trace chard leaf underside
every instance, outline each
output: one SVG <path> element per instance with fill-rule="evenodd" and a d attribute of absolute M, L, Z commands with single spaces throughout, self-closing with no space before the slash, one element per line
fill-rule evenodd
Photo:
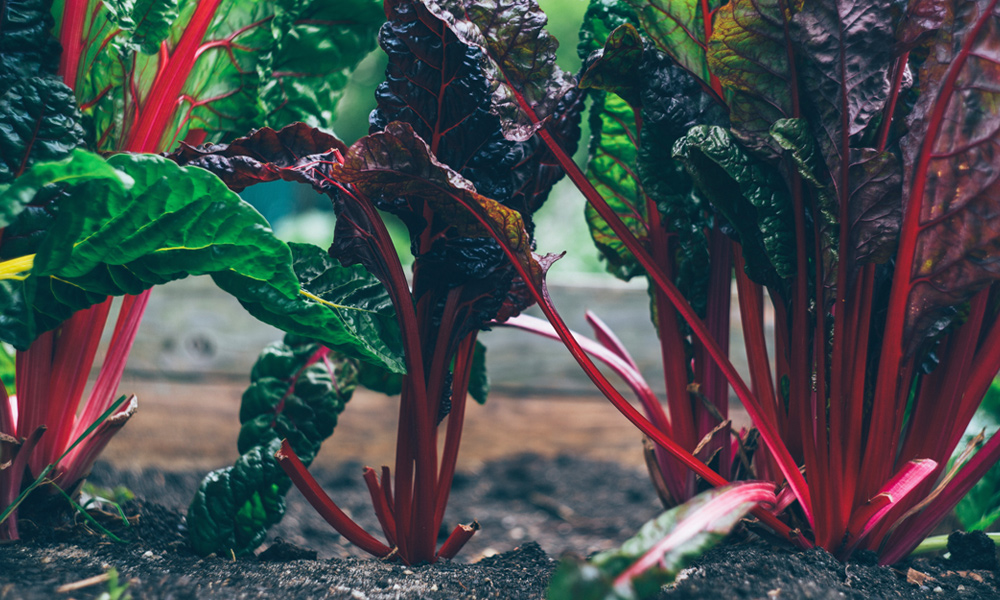
<path fill-rule="evenodd" d="M 901 140 L 907 208 L 897 265 L 911 265 L 906 283 L 907 305 L 903 339 L 903 352 L 912 352 L 928 332 L 939 328 L 941 319 L 947 319 L 947 307 L 966 301 L 976 292 L 1000 277 L 1000 205 L 995 201 L 1000 195 L 1000 89 L 996 84 L 1000 52 L 995 41 L 1000 37 L 1000 7 L 996 0 L 979 0 L 962 4 L 939 31 L 918 76 L 920 96 L 908 120 L 909 134 Z"/>

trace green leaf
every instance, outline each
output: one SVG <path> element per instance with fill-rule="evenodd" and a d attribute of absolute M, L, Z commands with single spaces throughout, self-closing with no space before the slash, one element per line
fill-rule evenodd
<path fill-rule="evenodd" d="M 314 127 L 331 128 L 337 104 L 347 84 L 349 75 L 363 58 L 375 48 L 377 33 L 385 18 L 380 1 L 374 0 L 300 1 L 296 3 L 297 10 L 286 11 L 273 21 L 272 31 L 278 45 L 270 71 L 261 90 L 261 98 L 267 114 L 264 124 L 277 129 L 298 120 Z"/>
<path fill-rule="evenodd" d="M 194 0 L 119 0 L 94 6 L 81 32 L 80 59 L 74 87 L 99 149 L 156 152 L 171 149 L 187 137 L 216 141 L 268 123 L 281 125 L 305 118 L 329 126 L 336 100 L 347 81 L 346 75 L 374 46 L 374 34 L 381 19 L 376 1 L 356 0 L 333 3 L 316 0 L 224 0 L 201 2 Z"/>
<path fill-rule="evenodd" d="M 724 128 L 711 126 L 696 126 L 674 145 L 673 155 L 684 163 L 699 190 L 705 195 L 738 235 L 746 261 L 747 275 L 757 282 L 778 289 L 782 288 L 781 280 L 794 274 L 794 230 L 791 203 L 781 177 L 776 171 L 747 154 Z"/>
<path fill-rule="evenodd" d="M 705 83 L 710 83 L 709 69 L 706 54 L 707 43 L 706 20 L 702 7 L 707 6 L 710 11 L 715 11 L 722 4 L 722 0 L 627 0 L 638 15 L 643 31 L 654 43 L 658 48 L 670 56 L 685 69 Z"/>
<path fill-rule="evenodd" d="M 623 98 L 632 106 L 637 108 L 641 107 L 640 93 L 643 85 L 640 69 L 643 61 L 644 43 L 639 33 L 631 23 L 625 23 L 614 30 L 605 42 L 604 46 L 593 52 L 587 60 L 587 65 L 579 83 L 580 88 L 593 88 L 615 93 Z"/>
<path fill-rule="evenodd" d="M 268 528 L 279 521 L 285 510 L 285 495 L 292 484 L 273 457 L 280 447 L 280 440 L 276 439 L 266 446 L 256 446 L 239 458 L 234 465 L 209 473 L 200 485 L 188 509 L 188 537 L 195 552 L 202 555 L 217 552 L 224 556 L 230 554 L 247 555 L 264 541 Z"/>
<path fill-rule="evenodd" d="M 401 346 L 399 327 L 389 296 L 382 284 L 360 265 L 344 267 L 319 248 L 311 245 L 292 243 L 290 247 L 292 254 L 291 265 L 302 289 L 314 297 L 309 300 L 301 294 L 288 295 L 279 293 L 267 280 L 250 280 L 232 272 L 213 273 L 213 278 L 219 286 L 237 297 L 250 314 L 287 332 L 314 337 L 330 347 L 387 367 L 394 373 L 406 371 L 398 351 Z"/>
<path fill-rule="evenodd" d="M 209 474 L 199 487 L 188 511 L 188 536 L 196 552 L 203 555 L 210 553 L 248 555 L 263 541 L 269 528 L 281 520 L 285 511 L 284 496 L 292 483 L 273 457 L 283 439 L 287 439 L 304 464 L 309 465 L 325 440 L 332 435 L 339 416 L 355 390 L 357 372 L 353 361 L 325 349 L 314 341 L 287 334 L 284 342 L 270 345 L 262 351 L 252 370 L 251 384 L 243 394 L 240 412 L 241 427 L 238 444 L 241 456 L 233 466 Z"/>
<path fill-rule="evenodd" d="M 641 240 L 647 237 L 646 222 L 647 218 L 645 197 L 636 167 L 638 155 L 636 118 L 633 108 L 618 95 L 603 92 L 594 95 L 590 119 L 592 137 L 589 159 L 586 172 L 588 179 L 636 237 Z M 620 239 L 589 203 L 585 207 L 586 219 L 595 244 L 608 264 L 607 269 L 620 279 L 628 280 L 644 272 L 638 262 Z"/>
<path fill-rule="evenodd" d="M 127 42 L 129 47 L 147 54 L 154 54 L 159 51 L 161 42 L 167 37 L 171 26 L 178 15 L 178 0 L 108 0 L 104 3 L 109 13 L 109 18 L 124 32 L 130 34 Z"/>
<path fill-rule="evenodd" d="M 5 94 L 18 81 L 29 78 L 55 74 L 59 62 L 60 46 L 50 33 L 54 21 L 43 0 L 5 0 L 0 6 L 0 89 L 0 95 Z M 3 110 L 2 115 L 8 114 Z"/>
<path fill-rule="evenodd" d="M 12 84 L 0 98 L 0 130 L 3 134 L 0 138 L 0 184 L 9 183 L 36 162 L 58 160 L 67 156 L 71 150 L 84 145 L 84 131 L 81 124 L 81 118 L 71 90 L 55 78 L 29 77 Z M 4 203 L 0 208 L 0 227 L 6 227 L 21 207 Z"/>
<path fill-rule="evenodd" d="M 590 0 L 579 34 L 578 55 L 581 61 L 586 61 L 591 53 L 604 47 L 605 43 L 612 31 L 624 24 L 629 23 L 638 28 L 638 18 L 635 12 L 626 0 Z"/>
<path fill-rule="evenodd" d="M 75 311 L 91 305 L 110 295 L 136 294 L 152 286 L 190 275 L 212 274 L 219 286 L 254 308 L 262 319 L 285 325 L 285 312 L 311 314 L 316 322 L 301 324 L 296 331 L 398 371 L 403 363 L 384 341 L 373 336 L 385 334 L 391 345 L 396 338 L 391 329 L 379 329 L 376 321 L 392 319 L 383 293 L 355 269 L 332 271 L 314 262 L 293 263 L 292 250 L 274 236 L 264 218 L 206 170 L 181 167 L 159 156 L 118 154 L 107 161 L 78 149 L 67 161 L 37 164 L 0 196 L 0 204 L 27 203 L 56 183 L 66 191 L 59 201 L 56 220 L 39 247 L 27 278 L 5 280 L 2 316 L 4 340 L 23 349 L 41 332 L 55 327 Z M 313 293 L 319 300 L 303 295 L 294 266 Z M 370 342 L 353 336 L 372 336 Z"/>
<path fill-rule="evenodd" d="M 477 403 L 481 404 L 485 404 L 490 390 L 490 383 L 486 367 L 486 346 L 477 340 L 474 350 L 471 368 L 468 392 Z"/>
<path fill-rule="evenodd" d="M 719 9 L 715 15 L 713 35 L 708 45 L 708 66 L 720 81 L 727 96 L 733 133 L 749 148 L 772 155 L 781 153 L 769 134 L 772 124 L 778 119 L 794 117 L 792 91 L 797 84 L 793 77 L 787 50 L 786 27 L 789 17 L 789 3 L 782 0 L 733 0 Z"/>
<path fill-rule="evenodd" d="M 685 566 L 723 539 L 757 503 L 774 501 L 773 484 L 761 482 L 742 482 L 704 492 L 682 505 L 674 508 L 645 524 L 636 535 L 625 542 L 620 548 L 602 552 L 585 562 L 575 559 L 564 559 L 553 574 L 547 594 L 548 600 L 634 600 L 657 597 L 663 585 L 672 581 Z"/>
<path fill-rule="evenodd" d="M 990 468 L 955 507 L 955 514 L 964 531 L 985 530 L 1000 518 L 1000 463 Z M 987 439 L 1000 428 L 1000 382 L 994 381 L 966 430 L 965 435 L 956 449 L 956 455 L 964 450 L 973 437 L 981 432 L 985 432 Z M 949 468 L 954 467 L 950 463 Z"/>

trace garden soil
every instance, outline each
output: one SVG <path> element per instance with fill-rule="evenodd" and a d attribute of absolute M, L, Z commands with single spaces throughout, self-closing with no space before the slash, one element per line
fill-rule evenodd
<path fill-rule="evenodd" d="M 478 521 L 482 528 L 454 561 L 422 566 L 405 566 L 363 557 L 333 532 L 294 489 L 289 495 L 288 512 L 256 557 L 194 556 L 184 538 L 184 511 L 204 471 L 171 472 L 156 468 L 124 472 L 100 462 L 90 480 L 100 486 L 126 485 L 138 496 L 121 507 L 132 524 L 128 528 L 109 510 L 98 518 L 124 541 L 119 544 L 94 531 L 73 513 L 51 509 L 21 518 L 23 540 L 0 546 L 0 600 L 93 599 L 110 590 L 104 574 L 113 566 L 133 599 L 388 599 L 426 598 L 430 599 L 543 598 L 549 576 L 563 552 L 587 554 L 618 545 L 660 509 L 645 474 L 637 468 L 589 458 L 524 454 L 486 461 L 473 472 L 458 473 L 449 506 L 447 523 Z M 999 598 L 995 553 L 955 549 L 965 562 L 928 557 L 893 567 L 877 567 L 868 555 L 843 565 L 822 550 L 796 551 L 776 541 L 745 533 L 710 552 L 683 572 L 679 582 L 663 591 L 661 598 L 760 599 Z M 317 478 L 335 500 L 369 530 L 378 530 L 361 477 L 361 463 L 352 462 L 316 470 Z"/>

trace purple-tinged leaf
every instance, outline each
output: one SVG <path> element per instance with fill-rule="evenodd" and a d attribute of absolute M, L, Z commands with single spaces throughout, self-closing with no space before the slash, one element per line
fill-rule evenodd
<path fill-rule="evenodd" d="M 626 0 L 637 13 L 644 32 L 655 43 L 658 48 L 669 55 L 688 71 L 708 85 L 711 79 L 706 52 L 712 26 L 710 14 L 716 10 L 724 3 L 720 0 Z"/>
<path fill-rule="evenodd" d="M 908 355 L 945 314 L 947 307 L 966 301 L 976 292 L 1000 277 L 1000 212 L 996 200 L 1000 195 L 1000 49 L 996 42 L 1000 34 L 1000 7 L 997 0 L 980 0 L 961 4 L 939 31 L 918 76 L 920 97 L 909 119 L 909 133 L 901 142 L 904 155 L 904 192 L 907 200 L 897 265 L 907 304 L 901 351 Z"/>
<path fill-rule="evenodd" d="M 770 128 L 778 119 L 795 117 L 798 90 L 788 52 L 787 22 L 790 17 L 789 3 L 783 0 L 733 0 L 719 9 L 715 16 L 713 34 L 707 46 L 708 66 L 721 83 L 727 98 L 733 133 L 750 148 L 773 156 L 781 154 L 781 149 L 770 136 Z"/>
<path fill-rule="evenodd" d="M 524 110 L 529 109 L 542 121 L 555 112 L 558 102 L 575 84 L 572 77 L 561 70 L 556 64 L 556 49 L 559 43 L 543 29 L 548 19 L 534 0 L 424 0 L 424 4 L 434 15 L 443 20 L 463 43 L 479 49 L 485 56 L 484 66 L 491 89 L 491 111 L 500 117 L 506 138 L 515 141 L 525 141 L 533 135 L 541 124 Z"/>
<path fill-rule="evenodd" d="M 909 50 L 918 45 L 931 34 L 946 24 L 951 19 L 952 5 L 951 0 L 909 0 L 904 16 L 897 29 L 896 33 L 898 44 L 897 51 L 904 52 Z"/>
<path fill-rule="evenodd" d="M 810 2 L 791 19 L 790 31 L 801 66 L 799 73 L 803 86 L 801 96 L 804 114 L 809 117 L 839 198 L 846 201 L 850 138 L 862 132 L 881 111 L 889 97 L 891 86 L 889 76 L 894 38 L 891 0 L 836 0 L 829 2 Z"/>
<path fill-rule="evenodd" d="M 851 186 L 849 204 L 850 234 L 849 247 L 840 254 L 850 260 L 849 269 L 865 263 L 886 263 L 896 251 L 902 214 L 902 167 L 897 156 L 890 152 L 880 152 L 870 149 L 857 149 L 850 152 L 850 180 Z"/>

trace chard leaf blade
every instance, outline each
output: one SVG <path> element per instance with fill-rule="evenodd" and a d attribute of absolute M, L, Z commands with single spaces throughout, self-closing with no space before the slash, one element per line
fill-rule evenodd
<path fill-rule="evenodd" d="M 491 97 L 491 111 L 501 119 L 505 136 L 512 141 L 525 141 L 533 135 L 540 125 L 527 113 L 528 109 L 543 120 L 556 112 L 557 105 L 563 97 L 575 84 L 572 77 L 557 66 L 555 53 L 558 43 L 544 28 L 548 19 L 535 0 L 424 0 L 424 4 L 431 12 L 445 23 L 464 44 L 479 49 L 485 57 L 484 67 L 490 83 Z"/>
<path fill-rule="evenodd" d="M 1000 214 L 996 200 L 1000 192 L 1000 106 L 997 74 L 1000 57 L 995 41 L 1000 34 L 1000 7 L 995 0 L 979 0 L 950 7 L 945 23 L 937 33 L 918 75 L 919 98 L 908 120 L 909 134 L 900 141 L 903 149 L 905 213 L 897 267 L 905 271 L 896 275 L 906 281 L 906 315 L 902 340 L 903 353 L 913 352 L 929 332 L 940 328 L 940 321 L 948 319 L 948 307 L 968 300 L 976 292 L 1000 277 L 1000 263 L 993 258 L 1000 252 Z"/>
<path fill-rule="evenodd" d="M 335 310 L 304 296 L 294 270 L 290 248 L 274 236 L 265 220 L 214 176 L 202 169 L 181 167 L 159 156 L 118 154 L 107 161 L 77 149 L 69 160 L 37 164 L 3 193 L 3 198 L 29 200 L 56 183 L 66 192 L 57 201 L 56 221 L 38 247 L 30 273 L 22 280 L 6 279 L 3 318 L 5 340 L 23 349 L 41 332 L 54 328 L 74 312 L 114 295 L 136 294 L 150 287 L 190 275 L 211 274 L 222 287 L 244 302 L 261 305 L 260 318 L 277 320 L 282 311 L 314 311 L 318 305 L 326 317 L 311 329 L 303 326 L 298 330 L 360 357 L 399 370 L 401 362 L 388 344 L 392 343 L 391 329 L 365 330 L 365 315 L 378 314 L 378 320 L 392 318 L 385 313 L 384 298 L 361 285 L 356 273 L 347 275 L 343 288 L 330 286 L 331 274 L 313 272 L 309 283 L 338 306 Z M 347 296 L 329 297 L 334 290 Z M 375 337 L 374 333 L 388 337 L 388 342 Z M 372 335 L 372 342 L 356 337 Z"/>
<path fill-rule="evenodd" d="M 251 384 L 243 394 L 240 412 L 241 427 L 238 444 L 240 457 L 233 466 L 210 473 L 201 483 L 188 510 L 188 537 L 195 551 L 202 556 L 211 553 L 248 555 L 264 541 L 268 529 L 282 519 L 285 509 L 284 497 L 291 482 L 274 457 L 283 439 L 287 439 L 305 464 L 311 464 L 323 441 L 332 435 L 339 416 L 355 390 L 356 371 L 354 363 L 308 339 L 287 335 L 284 342 L 271 344 L 261 352 L 251 372 Z"/>

